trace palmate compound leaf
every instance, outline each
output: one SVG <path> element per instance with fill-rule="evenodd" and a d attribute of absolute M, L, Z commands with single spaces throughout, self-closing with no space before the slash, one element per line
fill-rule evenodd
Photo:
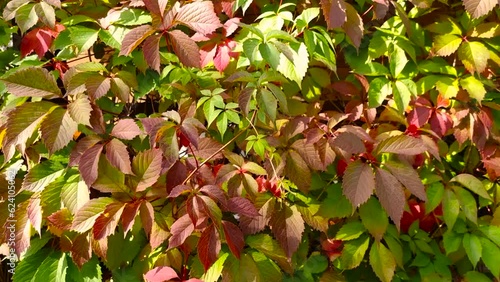
<path fill-rule="evenodd" d="M 274 205 L 274 211 L 270 218 L 269 225 L 272 227 L 271 230 L 274 236 L 278 241 L 288 257 L 291 258 L 297 249 L 301 241 L 302 235 L 304 231 L 304 221 L 300 213 L 295 206 L 289 206 L 287 203 L 283 202 L 280 204 L 278 203 Z"/>
<path fill-rule="evenodd" d="M 350 163 L 347 167 L 344 174 L 343 178 L 342 187 L 344 195 L 346 196 L 354 207 L 358 207 L 369 199 L 372 194 L 375 187 L 375 179 L 372 168 L 368 164 L 364 163 L 360 160 L 357 160 Z"/>
<path fill-rule="evenodd" d="M 37 67 L 28 67 L 16 71 L 1 80 L 5 83 L 9 92 L 19 97 L 35 97 L 52 98 L 61 96 L 61 92 L 53 75 L 49 73 L 46 69 Z"/>
<path fill-rule="evenodd" d="M 46 115 L 46 114 L 50 112 L 52 108 L 57 107 L 55 104 L 44 101 L 36 102 L 25 103 L 11 111 L 7 114 L 6 131 L 2 141 L 2 150 L 5 156 L 5 161 L 9 160 L 14 154 L 15 149 L 17 146 L 24 155 L 27 140 L 31 137 L 40 123 Z"/>
<path fill-rule="evenodd" d="M 344 0 L 321 0 L 321 7 L 324 16 L 327 22 L 328 29 L 338 28 L 342 26 L 346 22 L 347 18 L 346 11 L 346 4 Z"/>
<path fill-rule="evenodd" d="M 404 192 L 401 184 L 396 177 L 387 171 L 380 168 L 376 168 L 376 172 L 375 176 L 376 180 L 376 193 L 378 197 L 381 204 L 387 212 L 399 230 L 400 226 L 400 223 L 406 201 Z"/>
<path fill-rule="evenodd" d="M 478 18 L 482 16 L 487 15 L 499 2 L 495 0 L 463 0 L 463 6 L 464 4 L 466 10 L 471 14 L 473 18 Z"/>
<path fill-rule="evenodd" d="M 206 35 L 213 33 L 216 29 L 222 26 L 217 15 L 215 14 L 214 7 L 212 1 L 197 1 L 185 5 L 181 7 L 176 16 L 175 20 L 197 32 Z"/>
<path fill-rule="evenodd" d="M 41 130 L 42 139 L 50 154 L 52 154 L 68 145 L 73 138 L 74 133 L 78 130 L 78 124 L 71 117 L 68 110 L 64 109 L 61 107 L 57 107 L 50 113 L 45 117 L 40 126 Z"/>
<path fill-rule="evenodd" d="M 410 166 L 406 164 L 399 162 L 389 161 L 384 164 L 389 170 L 397 179 L 402 184 L 417 197 L 426 202 L 427 198 L 424 186 L 416 170 L 415 170 Z"/>
<path fill-rule="evenodd" d="M 91 229 L 95 223 L 97 219 L 105 210 L 108 205 L 116 202 L 115 200 L 109 197 L 100 197 L 92 199 L 86 203 L 76 212 L 72 225 L 71 229 L 79 233 L 83 233 Z"/>
<path fill-rule="evenodd" d="M 399 135 L 397 136 L 393 136 L 381 141 L 373 152 L 374 155 L 377 155 L 381 153 L 391 153 L 407 155 L 415 155 L 420 154 L 426 151 L 427 149 L 424 142 L 420 139 L 406 135 Z"/>

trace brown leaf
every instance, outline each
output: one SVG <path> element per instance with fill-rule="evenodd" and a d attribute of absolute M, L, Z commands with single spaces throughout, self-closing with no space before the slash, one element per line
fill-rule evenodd
<path fill-rule="evenodd" d="M 286 202 L 281 204 L 274 205 L 274 211 L 270 219 L 269 223 L 272 228 L 270 228 L 276 240 L 278 241 L 288 257 L 291 258 L 293 254 L 297 250 L 300 243 L 305 226 L 301 215 L 296 206 L 289 206 Z"/>
<path fill-rule="evenodd" d="M 72 243 L 71 250 L 71 256 L 76 265 L 81 268 L 85 263 L 91 259 L 92 255 L 92 248 L 90 243 L 91 241 L 90 232 L 85 232 L 87 233 L 80 234 L 74 238 Z"/>
<path fill-rule="evenodd" d="M 391 153 L 407 155 L 416 155 L 425 152 L 427 149 L 426 145 L 423 143 L 421 139 L 401 134 L 403 135 L 393 136 L 388 138 L 380 142 L 377 146 L 373 153 L 375 155 L 382 153 Z"/>
<path fill-rule="evenodd" d="M 78 142 L 74 147 L 70 155 L 69 160 L 69 166 L 73 166 L 78 164 L 83 153 L 90 148 L 103 139 L 96 135 L 88 135 L 90 136 L 86 136 L 80 140 Z"/>
<path fill-rule="evenodd" d="M 207 35 L 212 33 L 218 28 L 222 26 L 217 15 L 216 15 L 214 11 L 214 7 L 212 1 L 197 1 L 185 5 L 181 7 L 176 16 L 176 20 L 192 29 L 193 30 L 204 35 Z"/>
<path fill-rule="evenodd" d="M 245 116 L 247 116 L 249 112 L 250 108 L 250 102 L 253 96 L 256 91 L 256 89 L 252 87 L 246 87 L 248 88 L 244 88 L 239 94 L 238 99 L 238 104 L 240 108 L 243 112 Z"/>
<path fill-rule="evenodd" d="M 345 132 L 340 134 L 336 137 L 334 139 L 330 139 L 330 144 L 332 148 L 342 155 L 345 159 L 349 160 L 353 154 L 357 154 L 364 153 L 366 150 L 365 146 L 362 140 L 356 135 L 349 132 Z"/>
<path fill-rule="evenodd" d="M 381 204 L 387 212 L 398 229 L 400 229 L 400 222 L 403 214 L 405 203 L 405 196 L 401 184 L 395 176 L 385 170 L 380 168 L 376 168 L 376 192 Z"/>
<path fill-rule="evenodd" d="M 222 146 L 223 145 L 211 138 L 200 138 L 198 148 L 194 149 L 194 154 L 199 158 L 206 159 L 210 157 L 213 157 L 210 159 L 214 160 L 221 159 L 223 156 L 221 150 Z"/>
<path fill-rule="evenodd" d="M 367 201 L 372 194 L 375 187 L 375 181 L 372 168 L 368 164 L 364 163 L 360 160 L 357 160 L 350 163 L 347 167 L 344 174 L 343 179 L 342 186 L 344 195 L 348 198 L 354 207 L 358 207 L 362 204 Z"/>
<path fill-rule="evenodd" d="M 274 207 L 276 200 L 272 198 L 267 200 L 267 197 L 265 201 L 257 212 L 261 215 L 255 216 L 250 216 L 240 215 L 240 227 L 245 234 L 254 234 L 259 232 L 263 230 L 268 223 L 271 216 L 274 210 Z"/>
<path fill-rule="evenodd" d="M 324 16 L 326 20 L 328 29 L 338 28 L 342 26 L 347 20 L 346 11 L 345 0 L 321 0 L 321 6 Z"/>
<path fill-rule="evenodd" d="M 149 25 L 143 25 L 133 29 L 125 35 L 125 36 L 122 43 L 119 55 L 123 55 L 127 56 L 136 48 L 149 36 L 155 32 L 155 30 Z"/>
<path fill-rule="evenodd" d="M 216 228 L 215 229 L 215 224 L 211 224 L 202 232 L 197 248 L 199 258 L 202 263 L 206 272 L 209 268 L 216 260 L 221 248 L 221 243 L 219 238 L 219 234 Z"/>
<path fill-rule="evenodd" d="M 70 116 L 67 110 L 60 107 L 58 107 L 48 114 L 42 122 L 40 128 L 41 126 L 42 139 L 50 154 L 52 154 L 61 149 L 67 146 L 73 138 L 73 134 L 77 131 L 78 125 Z"/>
<path fill-rule="evenodd" d="M 236 256 L 239 260 L 241 252 L 243 249 L 245 245 L 244 238 L 244 236 L 242 232 L 239 227 L 232 223 L 228 221 L 222 221 L 222 225 L 226 242 L 234 256 Z"/>
<path fill-rule="evenodd" d="M 307 193 L 310 187 L 311 181 L 311 172 L 309 168 L 304 160 L 298 152 L 291 150 L 289 150 L 287 156 L 283 158 L 286 162 L 285 171 L 286 176 L 290 178 L 291 182 L 292 180 L 302 192 Z"/>
<path fill-rule="evenodd" d="M 150 67 L 158 72 L 160 72 L 160 61 L 159 42 L 162 36 L 161 34 L 156 34 L 158 35 L 153 35 L 147 38 L 144 42 L 142 49 L 143 50 L 145 59 L 147 63 Z"/>
<path fill-rule="evenodd" d="M 125 236 L 129 230 L 133 227 L 135 221 L 135 217 L 137 216 L 141 203 L 140 201 L 133 201 L 135 202 L 125 204 L 121 219 L 122 220 L 122 224 L 124 231 Z"/>
<path fill-rule="evenodd" d="M 119 222 L 121 216 L 124 209 L 124 203 L 116 202 L 117 203 L 112 203 L 107 206 L 106 207 L 103 213 L 99 215 L 94 224 L 92 232 L 93 232 L 94 239 L 99 240 L 107 237 L 114 234 L 116 228 Z"/>
<path fill-rule="evenodd" d="M 144 3 L 146 7 L 152 14 L 156 15 L 163 16 L 164 13 L 168 3 L 168 0 L 143 0 Z M 166 279 L 164 280 L 168 280 L 170 279 Z"/>
<path fill-rule="evenodd" d="M 85 85 L 91 99 L 95 100 L 100 98 L 106 95 L 107 93 L 111 88 L 111 80 L 109 77 L 105 77 L 99 74 L 91 74 L 87 79 L 85 83 Z"/>
<path fill-rule="evenodd" d="M 231 197 L 227 202 L 227 210 L 234 213 L 244 216 L 249 217 L 256 217 L 260 216 L 259 212 L 257 210 L 250 200 L 247 199 L 242 197 Z"/>
<path fill-rule="evenodd" d="M 91 103 L 92 110 L 90 118 L 90 123 L 92 127 L 93 130 L 98 134 L 105 134 L 106 132 L 106 127 L 104 123 L 104 119 L 102 111 L 99 106 L 93 103 Z"/>

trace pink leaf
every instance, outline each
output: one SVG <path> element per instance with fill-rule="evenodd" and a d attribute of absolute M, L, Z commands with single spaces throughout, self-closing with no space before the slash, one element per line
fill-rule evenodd
<path fill-rule="evenodd" d="M 67 146 L 73 138 L 73 134 L 77 131 L 78 125 L 70 116 L 67 110 L 62 108 L 58 107 L 46 116 L 41 125 L 42 139 L 50 154 L 52 154 L 57 151 Z"/>
<path fill-rule="evenodd" d="M 143 0 L 144 3 L 146 7 L 152 14 L 156 15 L 163 16 L 164 13 L 167 5 L 168 4 L 168 0 Z"/>
<path fill-rule="evenodd" d="M 117 139 L 113 139 L 106 144 L 106 156 L 108 160 L 114 167 L 118 169 L 122 172 L 126 174 L 132 174 L 130 158 L 128 153 L 127 146 Z"/>
<path fill-rule="evenodd" d="M 118 138 L 127 140 L 131 140 L 143 132 L 141 130 L 138 126 L 133 119 L 122 119 L 117 122 L 117 123 L 113 128 L 110 134 Z"/>
<path fill-rule="evenodd" d="M 325 18 L 327 23 L 328 29 L 339 28 L 347 21 L 345 2 L 344 0 L 321 0 L 321 7 Z"/>
<path fill-rule="evenodd" d="M 228 211 L 242 215 L 248 217 L 255 217 L 260 216 L 259 212 L 257 210 L 250 200 L 247 199 L 242 197 L 233 197 L 228 200 L 227 207 Z"/>
<path fill-rule="evenodd" d="M 133 29 L 125 35 L 125 36 L 122 43 L 121 48 L 119 55 L 123 55 L 127 56 L 135 49 L 149 36 L 155 32 L 155 30 L 149 25 L 143 25 Z"/>
<path fill-rule="evenodd" d="M 171 249 L 179 246 L 185 242 L 186 238 L 190 236 L 194 230 L 194 226 L 192 221 L 189 215 L 185 214 L 174 222 L 171 227 L 170 231 L 172 235 L 169 240 L 169 244 L 168 248 Z"/>
<path fill-rule="evenodd" d="M 78 164 L 83 153 L 91 147 L 95 145 L 97 143 L 102 140 L 99 136 L 95 135 L 88 135 L 90 136 L 86 136 L 80 140 L 78 142 L 74 147 L 70 155 L 69 162 L 69 166 L 73 166 Z"/>
<path fill-rule="evenodd" d="M 217 28 L 221 27 L 221 24 L 217 16 L 214 11 L 214 7 L 212 1 L 203 1 L 199 2 L 193 2 L 185 5 L 181 7 L 175 19 L 193 30 L 200 33 L 205 35 L 213 33 Z"/>
<path fill-rule="evenodd" d="M 94 74 L 90 76 L 87 79 L 85 84 L 90 97 L 93 99 L 98 99 L 107 94 L 107 93 L 111 88 L 111 81 L 109 77 L 103 77 L 102 75 L 98 74 Z"/>
<path fill-rule="evenodd" d="M 40 199 L 39 197 L 37 198 L 30 198 L 27 210 L 29 220 L 33 226 L 37 233 L 41 235 L 42 214 L 42 211 L 40 203 Z"/>
<path fill-rule="evenodd" d="M 142 49 L 144 53 L 144 56 L 146 61 L 150 67 L 158 72 L 160 72 L 160 61 L 159 42 L 162 36 L 163 35 L 159 34 L 157 35 L 153 35 L 147 38 L 144 42 Z"/>
<path fill-rule="evenodd" d="M 145 274 L 144 275 L 144 279 L 148 282 L 161 282 L 168 281 L 174 279 L 178 279 L 178 276 L 174 269 L 170 267 L 166 266 L 159 266 L 161 267 L 156 267 Z"/>
<path fill-rule="evenodd" d="M 88 187 L 91 187 L 97 178 L 98 174 L 98 168 L 99 158 L 103 149 L 103 144 L 95 144 L 95 145 L 86 150 L 82 155 L 79 162 L 79 168 L 81 175 Z"/>

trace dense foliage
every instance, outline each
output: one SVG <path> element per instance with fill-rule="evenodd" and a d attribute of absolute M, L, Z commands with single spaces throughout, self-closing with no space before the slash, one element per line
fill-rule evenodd
<path fill-rule="evenodd" d="M 5 3 L 0 24 L 1 162 L 0 197 L 0 221 L 3 225 L 3 273 L 17 281 L 245 281 L 452 281 L 498 281 L 500 274 L 500 80 L 500 11 L 497 0 L 320 0 L 299 1 L 247 0 L 189 1 L 149 0 L 40 1 L 14 0 Z"/>

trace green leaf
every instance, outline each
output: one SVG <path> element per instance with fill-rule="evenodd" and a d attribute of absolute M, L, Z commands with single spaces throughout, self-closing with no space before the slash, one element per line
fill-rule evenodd
<path fill-rule="evenodd" d="M 347 241 L 359 238 L 366 230 L 365 226 L 364 225 L 361 221 L 353 221 L 345 224 L 340 228 L 335 237 L 335 239 L 345 241 Z M 367 203 L 361 207 L 368 205 L 368 203 Z"/>
<path fill-rule="evenodd" d="M 92 228 L 96 220 L 105 210 L 106 206 L 116 201 L 117 200 L 107 197 L 96 198 L 92 199 L 83 205 L 76 213 L 72 225 L 71 229 L 80 233 L 85 232 Z"/>
<path fill-rule="evenodd" d="M 486 91 L 482 82 L 474 77 L 475 76 L 469 76 L 460 80 L 460 85 L 469 93 L 469 97 L 475 99 L 479 102 L 480 102 L 484 99 L 486 92 Z"/>
<path fill-rule="evenodd" d="M 61 96 L 61 92 L 53 75 L 43 68 L 33 67 L 28 67 L 16 71 L 1 79 L 5 84 L 9 92 L 19 97 L 35 97 L 52 98 Z"/>
<path fill-rule="evenodd" d="M 391 73 L 393 78 L 397 78 L 408 62 L 408 60 L 405 54 L 405 51 L 396 45 L 395 44 L 393 50 L 391 53 L 389 58 L 390 68 Z"/>
<path fill-rule="evenodd" d="M 36 13 L 35 6 L 35 4 L 29 3 L 31 4 L 24 5 L 19 8 L 15 13 L 15 19 L 16 23 L 19 27 L 22 33 L 24 33 L 32 27 L 38 22 L 38 17 Z"/>
<path fill-rule="evenodd" d="M 412 84 L 408 84 L 404 82 L 402 81 L 404 80 L 398 80 L 394 82 L 392 86 L 394 99 L 396 103 L 398 109 L 400 113 L 404 112 L 408 106 L 412 96 L 416 95 L 416 86 L 413 81 L 409 80 L 413 83 L 413 86 L 409 86 Z M 408 80 L 405 81 L 408 82 Z"/>
<path fill-rule="evenodd" d="M 23 181 L 22 190 L 33 192 L 40 192 L 48 185 L 53 181 L 63 174 L 66 168 L 62 164 L 52 161 L 48 160 L 41 163 L 33 167 L 26 175 Z"/>
<path fill-rule="evenodd" d="M 457 197 L 453 191 L 449 189 L 446 189 L 444 194 L 443 201 L 443 217 L 445 222 L 450 230 L 452 229 L 457 219 L 460 209 L 460 203 Z"/>
<path fill-rule="evenodd" d="M 472 73 L 476 72 L 481 73 L 486 69 L 488 59 L 489 59 L 490 55 L 489 51 L 482 43 L 474 41 L 472 42 L 467 41 L 462 43 L 462 44 L 458 50 L 458 56 L 464 65 L 467 70 Z"/>
<path fill-rule="evenodd" d="M 359 213 L 363 224 L 373 237 L 378 240 L 381 240 L 388 227 L 389 223 L 388 217 L 386 211 L 382 207 L 379 201 L 375 197 L 371 197 L 366 203 L 359 207 Z"/>
<path fill-rule="evenodd" d="M 467 282 L 491 282 L 492 280 L 486 275 L 480 272 L 474 271 L 468 271 L 464 276 L 465 279 L 462 281 Z"/>
<path fill-rule="evenodd" d="M 347 198 L 343 195 L 341 185 L 340 183 L 336 183 L 331 185 L 326 188 L 328 194 L 326 199 L 322 202 L 319 210 L 317 214 L 329 218 L 333 218 L 337 217 L 341 218 L 351 216 L 353 208 L 351 204 Z"/>
<path fill-rule="evenodd" d="M 259 108 L 263 109 L 266 114 L 267 114 L 271 121 L 275 121 L 276 119 L 277 100 L 274 96 L 269 90 L 265 89 L 261 89 L 260 93 L 257 94 L 257 100 L 259 107 Z"/>
<path fill-rule="evenodd" d="M 462 245 L 462 240 L 463 236 L 454 232 L 453 230 L 449 229 L 443 234 L 443 242 L 444 248 L 446 252 L 446 255 L 448 255 L 455 252 L 459 250 Z"/>
<path fill-rule="evenodd" d="M 484 263 L 495 277 L 498 278 L 500 275 L 500 264 L 498 263 L 498 259 L 500 256 L 500 248 L 488 239 L 483 237 L 479 237 L 481 243 L 482 249 L 482 254 L 481 258 Z"/>
<path fill-rule="evenodd" d="M 436 88 L 443 97 L 447 99 L 455 98 L 457 95 L 459 90 L 458 79 L 447 77 L 442 76 L 435 84 Z"/>
<path fill-rule="evenodd" d="M 385 247 L 381 242 L 377 241 L 372 244 L 372 246 L 369 255 L 370 264 L 373 270 L 379 279 L 384 282 L 388 282 L 392 281 L 394 274 L 396 266 L 396 262 L 390 250 Z"/>
<path fill-rule="evenodd" d="M 475 224 L 477 224 L 477 206 L 476 201 L 474 197 L 471 193 L 464 189 L 460 187 L 454 187 L 454 190 L 458 200 L 459 200 L 462 209 L 467 219 L 468 219 Z"/>
<path fill-rule="evenodd" d="M 444 185 L 440 182 L 435 182 L 428 186 L 426 190 L 427 198 L 426 205 L 426 209 L 425 214 L 429 213 L 435 209 L 442 201 L 444 193 Z"/>
<path fill-rule="evenodd" d="M 262 270 L 269 271 L 273 272 L 273 265 L 269 265 L 269 261 L 263 254 L 256 252 L 252 252 L 252 254 L 260 254 L 259 261 L 267 261 L 259 266 L 254 258 L 249 254 L 243 254 L 239 260 L 235 257 L 231 257 L 224 265 L 223 277 L 229 281 L 242 281 L 246 282 L 253 281 L 259 281 L 260 278 L 263 277 Z M 206 277 L 203 281 L 209 281 Z M 210 280 L 213 281 L 219 281 L 217 280 Z"/>
<path fill-rule="evenodd" d="M 479 229 L 484 235 L 498 246 L 500 247 L 500 226 L 490 225 L 483 225 L 485 226 L 480 226 Z"/>
<path fill-rule="evenodd" d="M 73 215 L 86 203 L 90 200 L 90 192 L 88 187 L 82 177 L 78 174 L 70 176 L 66 179 L 61 191 L 61 198 L 63 205 L 70 210 Z"/>
<path fill-rule="evenodd" d="M 129 188 L 125 186 L 125 176 L 122 172 L 111 165 L 104 155 L 101 155 L 99 160 L 98 169 L 98 176 L 92 187 L 104 193 L 126 192 Z"/>
<path fill-rule="evenodd" d="M 368 97 L 369 107 L 372 108 L 376 108 L 380 106 L 384 101 L 388 95 L 392 94 L 392 87 L 390 81 L 385 77 L 377 77 L 370 82 L 370 85 L 368 93 Z"/>
<path fill-rule="evenodd" d="M 78 25 L 79 26 L 73 26 L 66 28 L 69 30 L 72 43 L 76 46 L 77 50 L 77 54 L 81 54 L 91 48 L 98 39 L 99 30 Z"/>
<path fill-rule="evenodd" d="M 152 185 L 156 182 L 160 175 L 162 162 L 162 156 L 161 152 L 157 149 L 150 150 L 138 153 L 132 162 L 132 170 L 135 175 L 134 179 L 137 181 L 134 183 L 136 191 L 142 191 Z"/>
<path fill-rule="evenodd" d="M 67 274 L 68 282 L 103 282 L 102 276 L 101 267 L 97 258 L 97 256 L 93 256 L 90 260 L 83 265 L 80 269 L 74 264 L 72 260 L 68 258 L 68 267 Z"/>
<path fill-rule="evenodd" d="M 488 200 L 492 200 L 491 196 L 490 196 L 480 180 L 475 177 L 475 176 L 468 174 L 459 174 L 451 179 L 450 182 L 457 182 L 476 194 Z"/>
<path fill-rule="evenodd" d="M 38 270 L 33 278 L 33 281 L 43 281 L 66 282 L 66 277 L 67 263 L 65 253 L 55 252 L 50 255 L 39 265 Z"/>
<path fill-rule="evenodd" d="M 400 242 L 394 238 L 394 237 L 387 234 L 383 237 L 385 242 L 388 246 L 398 266 L 402 268 L 404 267 L 403 258 L 403 249 Z"/>
<path fill-rule="evenodd" d="M 307 71 L 309 62 L 309 55 L 306 47 L 304 43 L 296 44 L 298 43 L 289 43 L 293 53 L 293 64 L 282 52 L 280 55 L 280 60 L 278 70 L 281 73 L 287 78 L 291 80 L 296 82 L 300 87 L 302 79 L 303 79 Z"/>
<path fill-rule="evenodd" d="M 37 271 L 40 267 L 40 264 L 51 254 L 52 250 L 51 248 L 44 248 L 31 255 L 26 257 L 22 260 L 19 263 L 16 267 L 15 272 L 13 276 L 13 282 L 35 282 L 34 277 Z"/>
<path fill-rule="evenodd" d="M 465 250 L 467 255 L 473 266 L 475 268 L 481 257 L 482 251 L 482 246 L 479 237 L 474 234 L 469 233 L 465 233 L 463 239 L 463 246 Z"/>
<path fill-rule="evenodd" d="M 276 70 L 277 69 L 280 62 L 280 53 L 273 44 L 267 43 L 261 43 L 259 46 L 259 50 L 262 57 L 272 68 Z"/>
<path fill-rule="evenodd" d="M 221 112 L 221 114 L 218 114 L 216 120 L 215 118 L 216 124 L 216 125 L 221 135 L 223 137 L 228 127 L 228 118 L 226 112 Z M 216 110 L 215 112 L 217 112 Z"/>
<path fill-rule="evenodd" d="M 341 255 L 338 259 L 333 262 L 335 266 L 341 269 L 352 269 L 358 267 L 361 263 L 369 246 L 369 236 L 364 235 L 359 238 L 345 243 Z"/>
<path fill-rule="evenodd" d="M 254 251 L 249 254 L 252 256 L 253 260 L 257 266 L 259 272 L 260 272 L 261 276 L 271 281 L 282 281 L 283 277 L 282 271 L 278 265 L 273 261 L 268 258 L 263 254 L 259 252 Z M 254 272 L 252 275 L 255 276 Z M 250 281 L 252 280 L 251 278 Z"/>
<path fill-rule="evenodd" d="M 433 50 L 435 51 L 437 55 L 442 56 L 448 56 L 456 52 L 462 42 L 462 38 L 458 35 L 452 34 L 445 34 L 443 35 L 439 35 L 434 38 L 433 46 Z"/>
<path fill-rule="evenodd" d="M 304 265 L 304 269 L 311 273 L 321 273 L 325 271 L 328 267 L 328 260 L 325 256 L 318 254 L 312 254 L 307 260 Z"/>

